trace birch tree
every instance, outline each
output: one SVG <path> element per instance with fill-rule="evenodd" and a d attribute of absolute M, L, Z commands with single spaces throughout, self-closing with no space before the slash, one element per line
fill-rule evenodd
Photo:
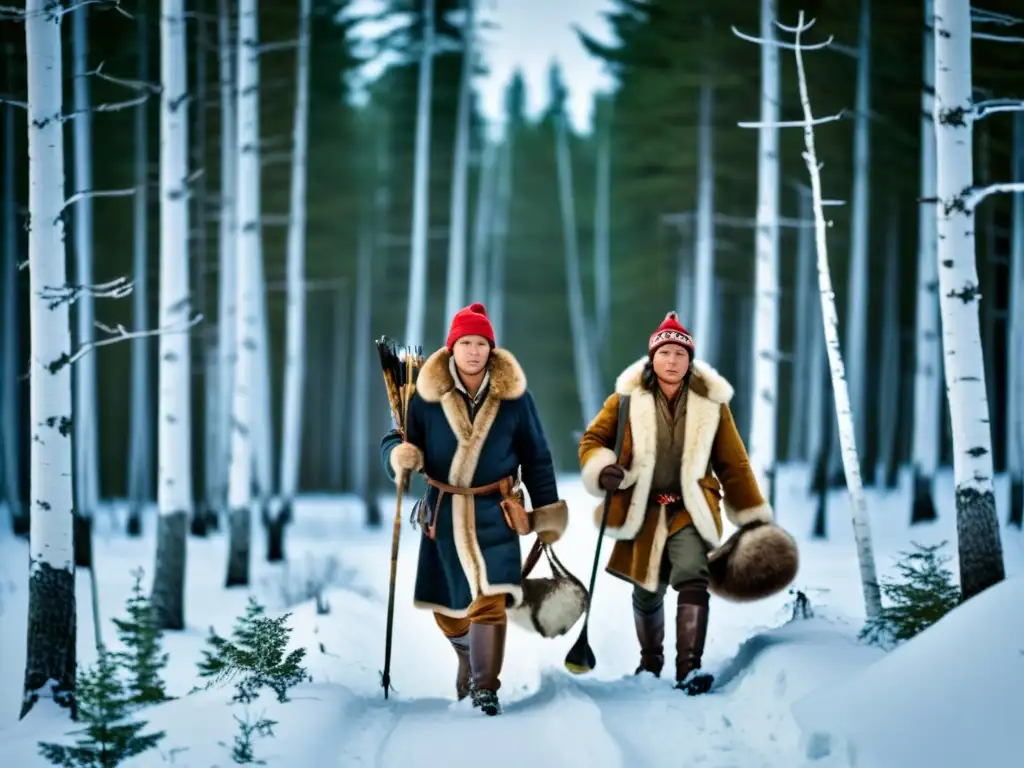
<path fill-rule="evenodd" d="M 19 437 L 21 419 L 19 403 L 20 332 L 18 277 L 19 245 L 17 231 L 14 130 L 15 122 L 15 105 L 2 105 L 4 125 L 4 140 L 0 197 L 0 228 L 3 232 L 3 244 L 0 259 L 0 462 L 0 477 L 4 478 L 4 496 L 16 535 L 28 534 L 27 512 L 23 510 L 20 490 L 21 441 Z M 10 42 L 6 47 L 8 93 L 14 91 L 14 46 Z"/>
<path fill-rule="evenodd" d="M 23 700 L 20 717 L 24 718 L 41 698 L 49 698 L 58 705 L 73 708 L 76 660 L 76 607 L 73 544 L 72 422 L 71 343 L 68 301 L 50 301 L 46 292 L 66 285 L 64 226 L 64 165 L 61 19 L 65 12 L 60 0 L 27 0 L 25 10 L 28 109 L 30 340 L 31 351 L 30 384 L 30 544 L 27 645 Z"/>
<path fill-rule="evenodd" d="M 253 465 L 253 453 L 251 424 L 254 412 L 253 385 L 257 348 L 258 324 L 255 269 L 262 257 L 260 228 L 259 83 L 258 15 L 257 0 L 239 0 L 237 108 L 237 175 L 236 200 L 239 234 L 237 242 L 235 360 L 232 407 L 230 469 L 228 489 L 229 527 L 229 547 L 226 586 L 244 586 L 249 584 L 252 513 L 251 485 Z"/>
<path fill-rule="evenodd" d="M 1011 255 L 1011 285 L 1009 295 L 1007 347 L 1007 414 L 1006 451 L 1010 490 L 1010 507 L 1009 520 L 1019 528 L 1024 526 L 1024 191 L 1014 194 L 1013 205 Z M 1013 173 L 1015 183 L 1024 185 L 1024 112 L 1018 112 L 1014 117 Z"/>
<path fill-rule="evenodd" d="M 306 234 L 306 188 L 309 98 L 309 55 L 311 12 L 311 0 L 300 0 L 295 113 L 294 120 L 286 275 L 287 286 L 285 368 L 282 447 L 279 487 L 282 505 L 270 522 L 270 530 L 286 525 L 291 518 L 294 499 L 297 490 L 301 447 L 302 404 L 305 387 L 306 331 L 306 292 L 305 269 Z"/>
<path fill-rule="evenodd" d="M 831 38 L 822 43 L 810 45 L 803 42 L 801 37 L 813 24 L 813 20 L 805 24 L 802 10 L 795 28 L 773 22 L 781 29 L 796 36 L 792 44 L 777 41 L 774 37 L 751 38 L 733 30 L 739 36 L 765 46 L 784 47 L 794 49 L 803 119 L 798 121 L 777 123 L 777 127 L 803 127 L 805 149 L 803 155 L 810 177 L 815 225 L 815 240 L 819 291 L 825 342 L 828 355 L 843 464 L 851 505 L 854 536 L 857 550 L 866 615 L 870 620 L 881 613 L 881 598 L 874 559 L 866 497 L 862 482 L 848 389 L 838 330 L 838 318 L 828 259 L 826 233 L 828 225 L 824 213 L 825 204 L 835 202 L 824 200 L 820 168 L 815 147 L 814 126 L 837 120 L 841 115 L 815 119 L 810 105 L 803 59 L 804 51 L 824 48 L 831 43 Z"/>
<path fill-rule="evenodd" d="M 465 21 L 463 27 L 462 65 L 456 126 L 456 133 L 453 162 L 451 198 L 451 210 L 444 323 L 443 333 L 457 311 L 465 305 L 466 278 L 467 199 L 468 195 L 470 124 L 472 94 L 472 76 L 476 63 L 475 40 L 475 0 L 465 0 Z"/>
<path fill-rule="evenodd" d="M 934 0 L 924 0 L 925 20 L 923 52 L 923 79 L 920 127 L 921 158 L 920 201 L 918 205 L 918 249 L 915 316 L 915 358 L 912 457 L 914 479 L 911 523 L 936 519 L 934 499 L 934 482 L 940 459 L 941 395 L 941 373 L 942 357 L 939 341 L 938 262 L 936 190 L 936 136 L 933 116 L 935 72 L 934 41 Z"/>
<path fill-rule="evenodd" d="M 774 500 L 775 451 L 777 419 L 779 284 L 778 250 L 779 234 L 779 146 L 778 123 L 780 88 L 778 48 L 775 42 L 774 22 L 777 17 L 777 0 L 761 0 L 761 68 L 761 112 L 758 127 L 758 170 L 755 251 L 755 293 L 752 398 L 753 415 L 750 444 L 750 461 L 766 498 Z"/>
<path fill-rule="evenodd" d="M 714 86 L 707 74 L 700 88 L 698 155 L 698 173 L 699 177 L 697 209 L 694 280 L 694 326 L 690 329 L 700 344 L 702 358 L 715 365 L 717 357 L 710 338 L 712 325 L 715 270 L 714 186 L 715 167 L 714 162 L 713 123 Z"/>
<path fill-rule="evenodd" d="M 595 345 L 604 358 L 608 350 L 608 340 L 611 312 L 610 220 L 611 216 L 610 194 L 611 174 L 612 98 L 607 98 L 605 109 L 596 112 L 603 118 L 595 130 L 599 132 L 597 155 L 594 225 L 594 287 Z"/>
<path fill-rule="evenodd" d="M 192 509 L 191 376 L 189 341 L 188 334 L 160 334 L 159 342 L 158 441 L 157 505 L 159 515 L 156 562 L 152 594 L 153 615 L 163 628 L 179 630 L 184 628 L 184 596 L 187 530 Z M 162 0 L 160 20 L 161 47 L 160 60 L 162 88 L 160 118 L 160 326 L 170 326 L 190 315 L 189 253 L 188 104 L 186 25 L 184 0 Z"/>
<path fill-rule="evenodd" d="M 900 256 L 900 206 L 897 197 L 894 193 L 888 206 L 887 237 L 885 248 L 883 315 L 882 321 L 883 333 L 879 357 L 880 363 L 878 379 L 883 388 L 881 400 L 877 409 L 877 429 L 878 449 L 876 471 L 876 484 L 890 490 L 895 488 L 897 483 L 897 439 L 902 392 L 901 355 L 900 292 L 901 261 Z"/>
<path fill-rule="evenodd" d="M 817 394 L 814 390 L 821 378 L 814 375 L 817 371 L 812 362 L 816 352 L 820 355 L 821 345 L 812 345 L 811 339 L 816 327 L 821 327 L 812 319 L 817 317 L 816 300 L 811 283 L 815 275 L 813 229 L 813 213 L 810 189 L 801 184 L 797 189 L 800 227 L 797 232 L 797 262 L 793 295 L 796 305 L 796 315 L 794 324 L 793 371 L 791 378 L 791 397 L 790 422 L 786 455 L 788 462 L 805 461 L 810 454 L 811 430 L 820 426 L 812 414 L 820 412 L 813 410 L 811 403 Z"/>
<path fill-rule="evenodd" d="M 413 213 L 411 237 L 411 251 L 405 336 L 405 343 L 412 346 L 423 345 L 426 308 L 428 252 L 430 145 L 431 118 L 430 114 L 433 60 L 435 43 L 435 0 L 424 0 L 423 13 L 424 24 L 419 73 L 415 150 Z"/>
<path fill-rule="evenodd" d="M 137 536 L 141 534 L 142 507 L 150 500 L 152 491 L 150 347 L 149 337 L 143 335 L 132 342 L 129 462 L 128 473 L 128 487 L 129 505 L 127 529 L 129 535 Z M 148 128 L 148 101 L 134 108 L 134 149 L 135 191 L 133 215 L 133 323 L 137 331 L 148 327 L 149 292 L 148 287 L 148 214 L 149 194 L 148 175 L 149 153 Z M 136 11 L 138 49 L 138 78 L 140 83 L 147 82 L 149 77 L 148 16 L 145 3 L 141 3 Z"/>
<path fill-rule="evenodd" d="M 982 196 L 973 187 L 973 124 L 976 112 L 972 97 L 971 43 L 971 13 L 968 0 L 935 0 L 934 22 L 935 78 L 934 122 L 936 127 L 937 177 L 938 286 L 946 388 L 952 426 L 959 560 L 962 599 L 967 600 L 1005 577 L 994 492 L 992 450 L 979 314 L 980 295 L 975 254 L 974 211 Z"/>
<path fill-rule="evenodd" d="M 73 124 L 73 192 L 78 198 L 73 210 L 73 223 L 75 266 L 75 283 L 79 286 L 92 286 L 94 254 L 93 222 L 92 121 L 87 56 L 88 4 L 78 3 L 70 12 L 73 18 L 72 33 L 73 106 L 75 114 Z M 75 466 L 76 514 L 80 523 L 77 530 L 76 563 L 79 567 L 91 567 L 91 546 L 83 546 L 91 537 L 91 524 L 98 498 L 98 461 L 96 375 L 95 355 L 85 355 L 75 366 L 72 375 L 75 404 L 75 418 L 73 444 Z M 93 342 L 95 318 L 93 291 L 83 289 L 76 299 L 76 345 L 81 349 Z"/>

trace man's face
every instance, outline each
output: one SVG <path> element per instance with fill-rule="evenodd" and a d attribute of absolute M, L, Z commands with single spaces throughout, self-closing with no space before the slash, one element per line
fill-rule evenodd
<path fill-rule="evenodd" d="M 655 353 L 652 361 L 654 372 L 660 381 L 670 386 L 679 384 L 688 371 L 690 362 L 688 351 L 680 345 L 669 343 L 659 347 Z"/>
<path fill-rule="evenodd" d="M 478 335 L 471 335 L 462 337 L 456 341 L 453 347 L 453 354 L 456 366 L 459 371 L 471 376 L 482 372 L 488 361 L 491 349 L 488 340 Z"/>

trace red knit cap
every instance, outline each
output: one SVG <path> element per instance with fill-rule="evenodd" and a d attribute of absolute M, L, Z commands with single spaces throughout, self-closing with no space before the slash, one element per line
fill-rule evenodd
<path fill-rule="evenodd" d="M 482 303 L 476 302 L 467 307 L 460 310 L 454 316 L 446 342 L 446 346 L 450 351 L 459 338 L 470 335 L 478 335 L 487 339 L 491 347 L 495 347 L 495 340 L 492 326 L 487 316 L 485 307 Z"/>
<path fill-rule="evenodd" d="M 670 311 L 662 323 L 649 339 L 649 356 L 653 357 L 657 349 L 667 344 L 676 344 L 685 347 L 692 361 L 695 349 L 692 337 L 679 321 L 678 314 L 674 311 Z"/>

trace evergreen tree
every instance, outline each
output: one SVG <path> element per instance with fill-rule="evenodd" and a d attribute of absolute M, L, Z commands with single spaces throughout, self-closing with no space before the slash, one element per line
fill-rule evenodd
<path fill-rule="evenodd" d="M 121 653 L 114 654 L 116 659 L 127 671 L 130 677 L 127 687 L 134 705 L 147 705 L 170 700 L 160 675 L 167 664 L 169 655 L 161 652 L 163 632 L 153 617 L 150 600 L 144 593 L 141 586 L 142 570 L 134 571 L 135 581 L 131 595 L 126 602 L 127 619 L 113 619 L 120 640 L 127 650 Z"/>
<path fill-rule="evenodd" d="M 121 683 L 117 657 L 101 647 L 95 668 L 79 673 L 75 693 L 78 706 L 78 719 L 86 724 L 86 728 L 71 733 L 80 736 L 75 747 L 43 742 L 39 744 L 40 754 L 52 764 L 66 768 L 113 768 L 128 759 L 144 752 L 153 747 L 164 737 L 165 733 L 141 734 L 147 723 L 130 719 L 135 704 L 133 694 Z"/>

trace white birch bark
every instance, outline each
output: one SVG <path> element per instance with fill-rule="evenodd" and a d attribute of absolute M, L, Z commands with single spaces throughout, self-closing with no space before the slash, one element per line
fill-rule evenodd
<path fill-rule="evenodd" d="M 411 253 L 405 335 L 405 344 L 412 346 L 422 346 L 424 342 L 424 330 L 426 310 L 428 251 L 430 147 L 432 71 L 433 67 L 435 23 L 435 0 L 424 0 L 424 25 L 419 74 L 415 150 L 413 214 L 411 233 Z"/>
<path fill-rule="evenodd" d="M 467 199 L 469 163 L 470 124 L 472 92 L 472 76 L 476 61 L 475 36 L 475 0 L 465 0 L 466 19 L 463 32 L 462 65 L 453 160 L 450 223 L 444 322 L 443 334 L 457 311 L 465 305 L 466 273 Z"/>
<path fill-rule="evenodd" d="M 498 142 L 488 140 L 484 138 L 480 165 L 475 214 L 470 296 L 471 301 L 483 301 L 488 289 L 488 266 L 491 244 L 496 191 L 500 158 Z"/>
<path fill-rule="evenodd" d="M 506 291 L 505 287 L 506 255 L 513 188 L 514 146 L 514 130 L 510 125 L 502 145 L 495 191 L 493 229 L 488 266 L 490 270 L 490 284 L 488 312 L 496 338 L 503 338 L 505 314 L 504 310 Z"/>
<path fill-rule="evenodd" d="M 4 105 L 3 109 L 4 123 L 4 137 L 0 223 L 4 235 L 0 268 L 0 457 L 3 463 L 0 473 L 5 479 L 4 487 L 6 504 L 17 532 L 28 532 L 20 492 L 21 442 L 19 438 L 20 413 L 19 394 L 19 364 L 20 331 L 18 277 L 19 246 L 17 232 L 14 129 L 15 125 L 15 105 Z M 9 42 L 5 51 L 8 64 L 7 91 L 14 93 L 14 44 Z"/>
<path fill-rule="evenodd" d="M 713 288 L 715 276 L 714 185 L 715 167 L 714 163 L 713 122 L 714 87 L 711 82 L 704 82 L 700 90 L 698 155 L 699 181 L 697 211 L 695 253 L 694 302 L 693 326 L 688 328 L 694 336 L 700 358 L 713 365 L 717 365 L 717 353 L 711 339 Z"/>
<path fill-rule="evenodd" d="M 282 448 L 279 488 L 282 504 L 281 514 L 288 518 L 297 489 L 301 447 L 302 405 L 305 388 L 306 330 L 306 294 L 305 271 L 306 231 L 306 187 L 309 101 L 309 55 L 311 12 L 311 0 L 300 0 L 296 95 L 293 131 L 293 148 L 290 195 L 290 213 L 287 249 L 286 280 L 287 284 L 286 311 L 285 375 L 283 397 Z"/>
<path fill-rule="evenodd" d="M 98 443 L 96 431 L 96 415 L 98 404 L 96 393 L 96 356 L 88 353 L 75 363 L 72 374 L 75 402 L 75 419 L 73 440 L 75 461 L 76 514 L 91 519 L 98 501 Z M 73 23 L 72 47 L 73 53 L 73 105 L 76 115 L 73 121 L 74 153 L 73 194 L 89 193 L 93 187 L 92 156 L 92 116 L 90 112 L 89 78 L 87 74 L 87 35 L 88 5 L 80 4 L 72 11 Z M 83 194 L 73 207 L 73 224 L 75 263 L 75 283 L 79 286 L 93 285 L 94 240 L 93 235 L 93 200 L 88 194 Z M 94 300 L 90 292 L 85 291 L 75 300 L 76 318 L 76 345 L 82 349 L 95 338 L 94 319 Z M 79 566 L 89 566 L 84 562 L 78 562 Z M 89 551 L 80 547 L 79 553 Z"/>
<path fill-rule="evenodd" d="M 595 341 L 597 350 L 607 350 L 611 310 L 610 220 L 611 141 L 612 131 L 611 113 L 613 101 L 608 99 L 608 107 L 604 113 L 604 124 L 599 126 L 600 138 L 597 154 L 596 185 L 594 223 Z"/>
<path fill-rule="evenodd" d="M 1007 344 L 1007 422 L 1006 441 L 1007 471 L 1010 487 L 1010 521 L 1020 527 L 1024 524 L 1024 193 L 1018 192 L 1013 197 L 1011 256 Z M 1013 177 L 1015 182 L 1024 184 L 1024 112 L 1017 112 L 1014 116 Z"/>
<path fill-rule="evenodd" d="M 255 279 L 262 255 L 260 226 L 259 83 L 259 39 L 257 0 L 240 0 L 237 52 L 237 131 L 236 146 L 238 151 L 235 199 L 239 234 L 237 242 L 235 360 L 233 387 L 228 505 L 230 514 L 228 563 L 226 586 L 245 586 L 249 584 L 252 519 L 251 485 L 253 468 L 252 422 L 256 412 L 254 398 L 256 394 L 253 378 L 256 373 L 259 331 L 256 291 L 263 288 Z"/>
<path fill-rule="evenodd" d="M 818 280 L 824 333 L 830 369 L 844 470 L 851 503 L 852 520 L 867 618 L 875 618 L 881 613 L 881 597 L 874 557 L 867 502 L 860 473 L 860 465 L 838 330 L 838 319 L 828 260 L 826 235 L 827 225 L 824 213 L 820 168 L 816 153 L 813 128 L 814 124 L 805 75 L 800 36 L 805 27 L 803 11 L 799 15 L 795 46 L 799 88 L 804 121 L 805 161 L 810 176 L 815 224 L 815 237 L 817 256 Z"/>
<path fill-rule="evenodd" d="M 131 412 L 128 481 L 129 508 L 127 528 L 129 535 L 141 535 L 142 508 L 152 497 L 152 485 L 150 339 L 144 334 L 132 340 L 131 383 Z M 149 100 L 134 108 L 134 161 L 135 191 L 133 201 L 133 282 L 132 305 L 134 330 L 139 331 L 149 328 L 148 210 L 149 200 L 148 166 L 149 162 L 148 120 Z M 138 47 L 138 81 L 144 83 L 149 81 L 148 56 L 149 17 L 144 3 L 136 10 Z"/>
<path fill-rule="evenodd" d="M 871 33 L 870 0 L 860 0 L 860 23 L 857 62 L 853 159 L 853 183 L 851 207 L 850 253 L 848 271 L 848 294 L 844 356 L 850 391 L 852 416 L 857 444 L 862 452 L 867 449 L 866 376 L 869 367 L 867 363 L 869 239 L 870 105 L 870 61 Z"/>
<path fill-rule="evenodd" d="M 935 0 L 935 93 L 934 116 L 936 128 L 937 166 L 939 298 L 946 386 L 952 428 L 961 590 L 964 601 L 1005 577 L 994 492 L 992 450 L 979 314 L 980 295 L 975 254 L 975 212 L 971 189 L 973 185 L 971 31 L 969 0 Z"/>
<path fill-rule="evenodd" d="M 594 349 L 591 338 L 591 330 L 585 313 L 576 220 L 567 120 L 563 106 L 555 116 L 555 134 L 558 184 L 563 227 L 564 254 L 571 330 L 573 339 L 573 353 L 582 423 L 587 424 L 598 411 L 602 402 L 596 375 Z"/>
<path fill-rule="evenodd" d="M 253 265 L 252 271 L 255 288 L 257 327 L 254 376 L 252 384 L 252 391 L 254 396 L 252 430 L 255 484 L 261 511 L 265 514 L 274 491 L 274 445 L 270 380 L 269 320 L 267 312 L 268 299 L 261 243 L 260 257 Z"/>
<path fill-rule="evenodd" d="M 925 16 L 921 118 L 921 185 L 918 212 L 918 254 L 916 290 L 914 403 L 912 445 L 912 462 L 914 469 L 914 485 L 911 522 L 935 520 L 934 480 L 940 459 L 941 399 L 941 382 L 942 358 L 939 340 L 938 265 L 936 162 L 936 137 L 933 113 L 934 108 L 935 61 L 933 28 L 934 0 L 924 0 Z"/>
<path fill-rule="evenodd" d="M 237 192 L 236 167 L 238 152 L 237 141 L 235 75 L 236 44 L 232 30 L 231 0 L 218 0 L 218 27 L 219 83 L 221 110 L 220 135 L 220 214 L 218 240 L 219 261 L 218 340 L 218 386 L 220 394 L 218 440 L 221 485 L 218 498 L 221 504 L 226 503 L 231 443 L 234 370 L 236 355 L 237 235 L 235 196 Z"/>
<path fill-rule="evenodd" d="M 752 425 L 750 441 L 750 462 L 765 497 L 770 500 L 774 499 L 775 450 L 777 422 L 779 274 L 778 257 L 779 227 L 779 134 L 778 121 L 780 93 L 779 50 L 772 42 L 776 39 L 774 22 L 777 18 L 777 0 L 761 0 L 761 64 L 761 108 L 758 141 L 758 181 L 755 248 L 756 252 L 752 399 Z"/>
<path fill-rule="evenodd" d="M 786 457 L 788 462 L 793 463 L 808 460 L 809 433 L 817 421 L 812 415 L 820 412 L 820 394 L 814 392 L 816 381 L 820 381 L 820 376 L 814 376 L 820 369 L 812 366 L 816 351 L 820 356 L 821 345 L 816 349 L 812 344 L 815 328 L 820 326 L 816 321 L 819 314 L 815 305 L 817 300 L 812 286 L 815 273 L 814 248 L 813 212 L 810 190 L 802 184 L 798 190 L 798 204 L 800 227 L 797 231 L 797 262 L 795 278 L 794 301 L 796 306 L 795 333 L 793 349 L 793 371 L 791 379 L 791 396 L 790 419 Z M 810 406 L 811 398 L 819 397 L 819 411 L 813 411 Z"/>
<path fill-rule="evenodd" d="M 29 190 L 30 378 L 30 565 L 26 664 L 21 718 L 26 716 L 40 698 L 65 706 L 71 705 L 75 680 L 76 650 L 76 606 L 73 543 L 72 419 L 71 340 L 68 303 L 47 300 L 46 292 L 67 285 L 63 218 L 65 169 L 62 106 L 63 76 L 60 15 L 64 12 L 61 1 L 27 0 L 25 21 L 27 72 Z"/>
<path fill-rule="evenodd" d="M 154 616 L 163 628 L 179 630 L 184 628 L 184 593 L 187 529 L 192 510 L 191 387 L 190 335 L 186 333 L 164 333 L 159 336 L 158 401 L 157 551 L 152 596 Z M 190 315 L 189 222 L 188 111 L 187 27 L 184 0 L 162 0 L 160 19 L 161 42 L 160 59 L 162 89 L 160 107 L 160 245 L 159 328 L 186 324 Z"/>
<path fill-rule="evenodd" d="M 900 283 L 900 208 L 898 196 L 893 194 L 888 209 L 887 243 L 885 249 L 883 328 L 878 381 L 880 388 L 880 401 L 877 408 L 877 428 L 878 450 L 876 469 L 876 486 L 890 489 L 894 487 L 896 458 L 900 408 L 903 390 L 901 368 Z"/>

